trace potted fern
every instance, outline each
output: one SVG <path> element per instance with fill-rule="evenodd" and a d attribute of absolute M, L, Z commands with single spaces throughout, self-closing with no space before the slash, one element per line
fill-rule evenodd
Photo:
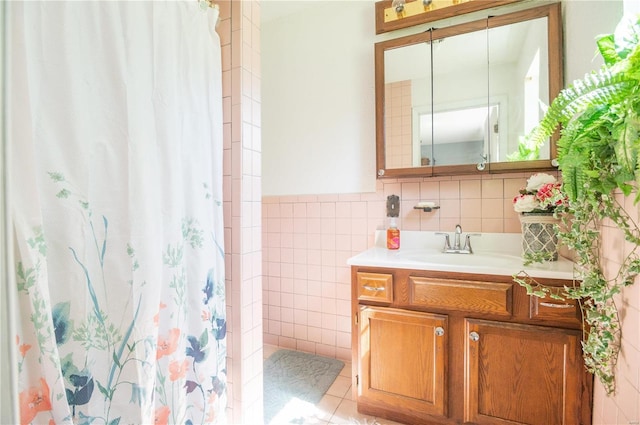
<path fill-rule="evenodd" d="M 640 89 L 640 18 L 623 17 L 613 34 L 602 36 L 597 39 L 597 47 L 604 60 L 603 68 L 587 75 L 562 91 L 552 103 L 538 126 L 528 135 L 530 146 L 540 145 L 561 126 L 558 143 L 558 160 L 563 182 L 561 190 L 568 200 L 556 210 L 562 218 L 559 234 L 560 241 L 573 252 L 579 273 L 577 285 L 559 290 L 541 285 L 525 275 L 514 276 L 532 295 L 574 299 L 580 302 L 584 320 L 583 348 L 585 365 L 600 380 L 609 395 L 615 391 L 615 367 L 620 347 L 621 332 L 616 296 L 624 286 L 632 285 L 640 270 L 638 248 L 640 244 L 640 229 L 621 204 L 625 197 L 634 195 L 634 205 L 640 200 Z M 626 253 L 618 271 L 605 273 L 601 261 L 601 230 L 603 222 L 618 227 L 632 248 Z"/>

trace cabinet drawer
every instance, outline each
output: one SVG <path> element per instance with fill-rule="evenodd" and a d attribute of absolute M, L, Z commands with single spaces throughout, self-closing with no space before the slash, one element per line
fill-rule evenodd
<path fill-rule="evenodd" d="M 542 298 L 535 296 L 529 296 L 530 300 L 530 319 L 550 320 L 565 323 L 579 325 L 581 324 L 581 312 L 578 304 L 576 300 L 566 299 L 568 300 L 558 300 L 548 297 Z"/>
<path fill-rule="evenodd" d="M 393 276 L 392 274 L 357 272 L 357 292 L 359 301 L 369 301 L 385 303 L 393 303 Z"/>
<path fill-rule="evenodd" d="M 512 283 L 490 283 L 475 281 L 438 279 L 410 276 L 409 281 L 410 305 L 415 306 L 451 310 L 477 312 L 505 316 L 510 316 L 512 311 Z"/>

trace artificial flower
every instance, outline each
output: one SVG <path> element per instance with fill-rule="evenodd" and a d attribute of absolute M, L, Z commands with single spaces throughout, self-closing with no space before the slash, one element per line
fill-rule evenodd
<path fill-rule="evenodd" d="M 521 194 L 514 198 L 514 210 L 517 212 L 530 212 L 538 208 L 539 204 L 538 200 L 537 200 L 535 195 L 529 194 Z"/>
<path fill-rule="evenodd" d="M 543 213 L 553 213 L 557 207 L 563 204 L 566 200 L 561 188 L 561 184 L 557 182 L 556 178 L 548 174 L 542 173 L 538 173 L 533 175 L 528 179 L 526 187 L 520 190 L 518 195 L 513 199 L 513 204 L 515 212 L 524 213 L 532 212 Z"/>
<path fill-rule="evenodd" d="M 556 183 L 556 179 L 554 176 L 544 173 L 538 173 L 531 176 L 527 181 L 527 185 L 525 190 L 530 193 L 536 192 L 544 185 L 551 183 Z"/>
<path fill-rule="evenodd" d="M 561 205 L 563 201 L 558 195 L 561 195 L 561 187 L 559 183 L 546 183 L 539 188 L 536 194 L 536 197 L 541 204 L 545 208 Z"/>

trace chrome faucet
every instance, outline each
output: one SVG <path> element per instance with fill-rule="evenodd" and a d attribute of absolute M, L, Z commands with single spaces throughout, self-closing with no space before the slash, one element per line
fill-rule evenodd
<path fill-rule="evenodd" d="M 451 247 L 449 234 L 440 232 L 436 233 L 437 234 L 445 236 L 445 244 L 443 250 L 444 254 L 445 253 L 472 254 L 473 252 L 470 241 L 471 234 L 466 234 L 464 240 L 464 246 L 461 246 L 462 229 L 459 224 L 455 226 L 454 236 L 454 240 L 453 247 Z M 480 234 L 472 234 L 475 236 Z"/>
<path fill-rule="evenodd" d="M 460 225 L 458 223 L 455 228 L 454 237 L 454 244 L 453 249 L 456 250 L 460 250 L 460 238 L 462 233 L 462 229 Z"/>

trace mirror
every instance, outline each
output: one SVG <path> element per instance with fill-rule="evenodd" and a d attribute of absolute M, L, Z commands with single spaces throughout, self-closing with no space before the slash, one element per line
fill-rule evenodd
<path fill-rule="evenodd" d="M 552 4 L 439 29 L 430 29 L 424 32 L 378 43 L 375 47 L 376 63 L 376 107 L 377 165 L 379 177 L 421 176 L 491 172 L 550 170 L 555 153 L 554 139 L 541 146 L 528 146 L 524 138 L 539 121 L 551 99 L 555 98 L 562 85 L 560 4 Z"/>

